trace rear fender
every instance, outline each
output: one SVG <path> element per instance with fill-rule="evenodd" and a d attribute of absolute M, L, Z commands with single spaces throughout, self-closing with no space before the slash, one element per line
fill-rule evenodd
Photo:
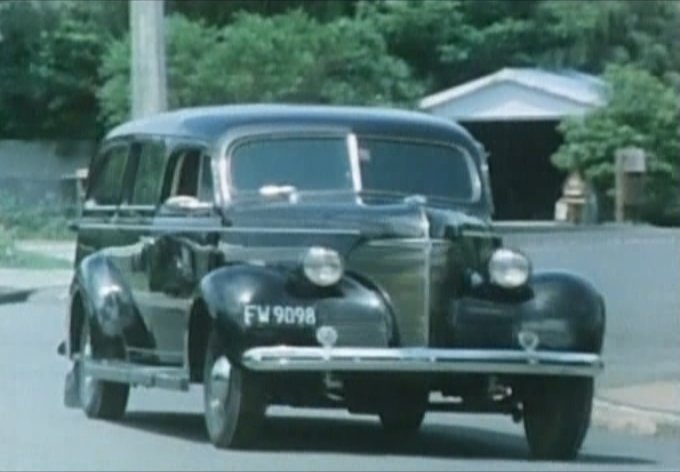
<path fill-rule="evenodd" d="M 78 349 L 80 332 L 83 319 L 87 318 L 95 342 L 111 342 L 122 341 L 124 345 L 152 348 L 155 344 L 143 321 L 135 304 L 130 290 L 119 270 L 107 258 L 100 254 L 94 254 L 85 258 L 77 267 L 71 291 L 72 302 L 69 326 L 69 346 L 68 353 L 71 354 Z"/>

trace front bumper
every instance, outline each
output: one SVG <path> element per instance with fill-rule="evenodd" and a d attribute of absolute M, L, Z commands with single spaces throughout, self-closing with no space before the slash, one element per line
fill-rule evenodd
<path fill-rule="evenodd" d="M 355 372 L 402 372 L 425 373 L 464 373 L 529 375 L 596 376 L 603 368 L 603 362 L 600 355 L 590 353 L 572 352 L 472 349 L 396 348 L 363 348 L 341 347 L 333 348 L 309 347 L 273 346 L 252 348 L 245 351 L 242 356 L 242 364 L 250 370 L 264 372 L 323 372 L 332 371 Z"/>

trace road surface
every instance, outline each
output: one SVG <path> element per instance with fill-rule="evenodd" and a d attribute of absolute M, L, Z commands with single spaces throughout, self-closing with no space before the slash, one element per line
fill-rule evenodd
<path fill-rule="evenodd" d="M 383 434 L 376 419 L 364 416 L 357 417 L 334 411 L 324 412 L 281 409 L 273 411 L 264 431 L 261 447 L 251 452 L 217 451 L 207 441 L 202 421 L 200 389 L 182 393 L 133 389 L 128 415 L 120 424 L 89 420 L 78 410 L 67 410 L 62 405 L 63 376 L 67 369 L 66 361 L 56 355 L 56 346 L 63 336 L 65 304 L 63 290 L 41 291 L 24 304 L 0 306 L 0 419 L 0 470 L 376 470 L 677 470 L 680 465 L 679 440 L 623 435 L 592 429 L 577 462 L 555 463 L 527 461 L 527 450 L 520 426 L 505 417 L 431 414 L 417 438 L 407 442 L 391 440 Z"/>

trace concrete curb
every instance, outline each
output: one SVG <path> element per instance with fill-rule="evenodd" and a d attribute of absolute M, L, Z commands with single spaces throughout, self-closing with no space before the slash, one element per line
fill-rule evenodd
<path fill-rule="evenodd" d="M 669 413 L 615 402 L 600 398 L 595 398 L 593 405 L 593 410 L 591 418 L 592 425 L 597 428 L 601 428 L 611 431 L 650 436 L 665 436 L 680 437 L 680 414 Z"/>
<path fill-rule="evenodd" d="M 680 234 L 680 229 L 671 227 L 663 227 L 640 223 L 639 224 L 625 223 L 577 224 L 554 222 L 519 222 L 501 221 L 492 223 L 492 227 L 501 235 L 524 235 L 528 236 L 537 235 L 555 234 L 574 235 L 585 235 L 595 233 L 622 233 L 631 234 L 640 233 L 663 236 Z"/>

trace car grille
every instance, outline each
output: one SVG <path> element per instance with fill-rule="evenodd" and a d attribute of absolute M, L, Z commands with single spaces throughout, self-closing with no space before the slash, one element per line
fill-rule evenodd
<path fill-rule="evenodd" d="M 448 284 L 451 273 L 448 262 L 453 249 L 448 241 L 426 239 L 396 239 L 388 240 L 371 241 L 355 249 L 349 256 L 347 263 L 347 270 L 357 272 L 368 278 L 385 292 L 392 302 L 401 346 L 426 346 L 430 344 L 431 319 L 440 317 L 441 313 L 435 313 L 445 309 L 447 298 L 450 294 Z"/>
<path fill-rule="evenodd" d="M 320 325 L 334 326 L 338 335 L 336 346 L 371 347 L 387 347 L 389 342 L 390 334 L 386 323 L 380 312 L 369 313 L 355 310 L 353 301 L 346 300 L 331 299 L 317 303 L 319 321 Z"/>

